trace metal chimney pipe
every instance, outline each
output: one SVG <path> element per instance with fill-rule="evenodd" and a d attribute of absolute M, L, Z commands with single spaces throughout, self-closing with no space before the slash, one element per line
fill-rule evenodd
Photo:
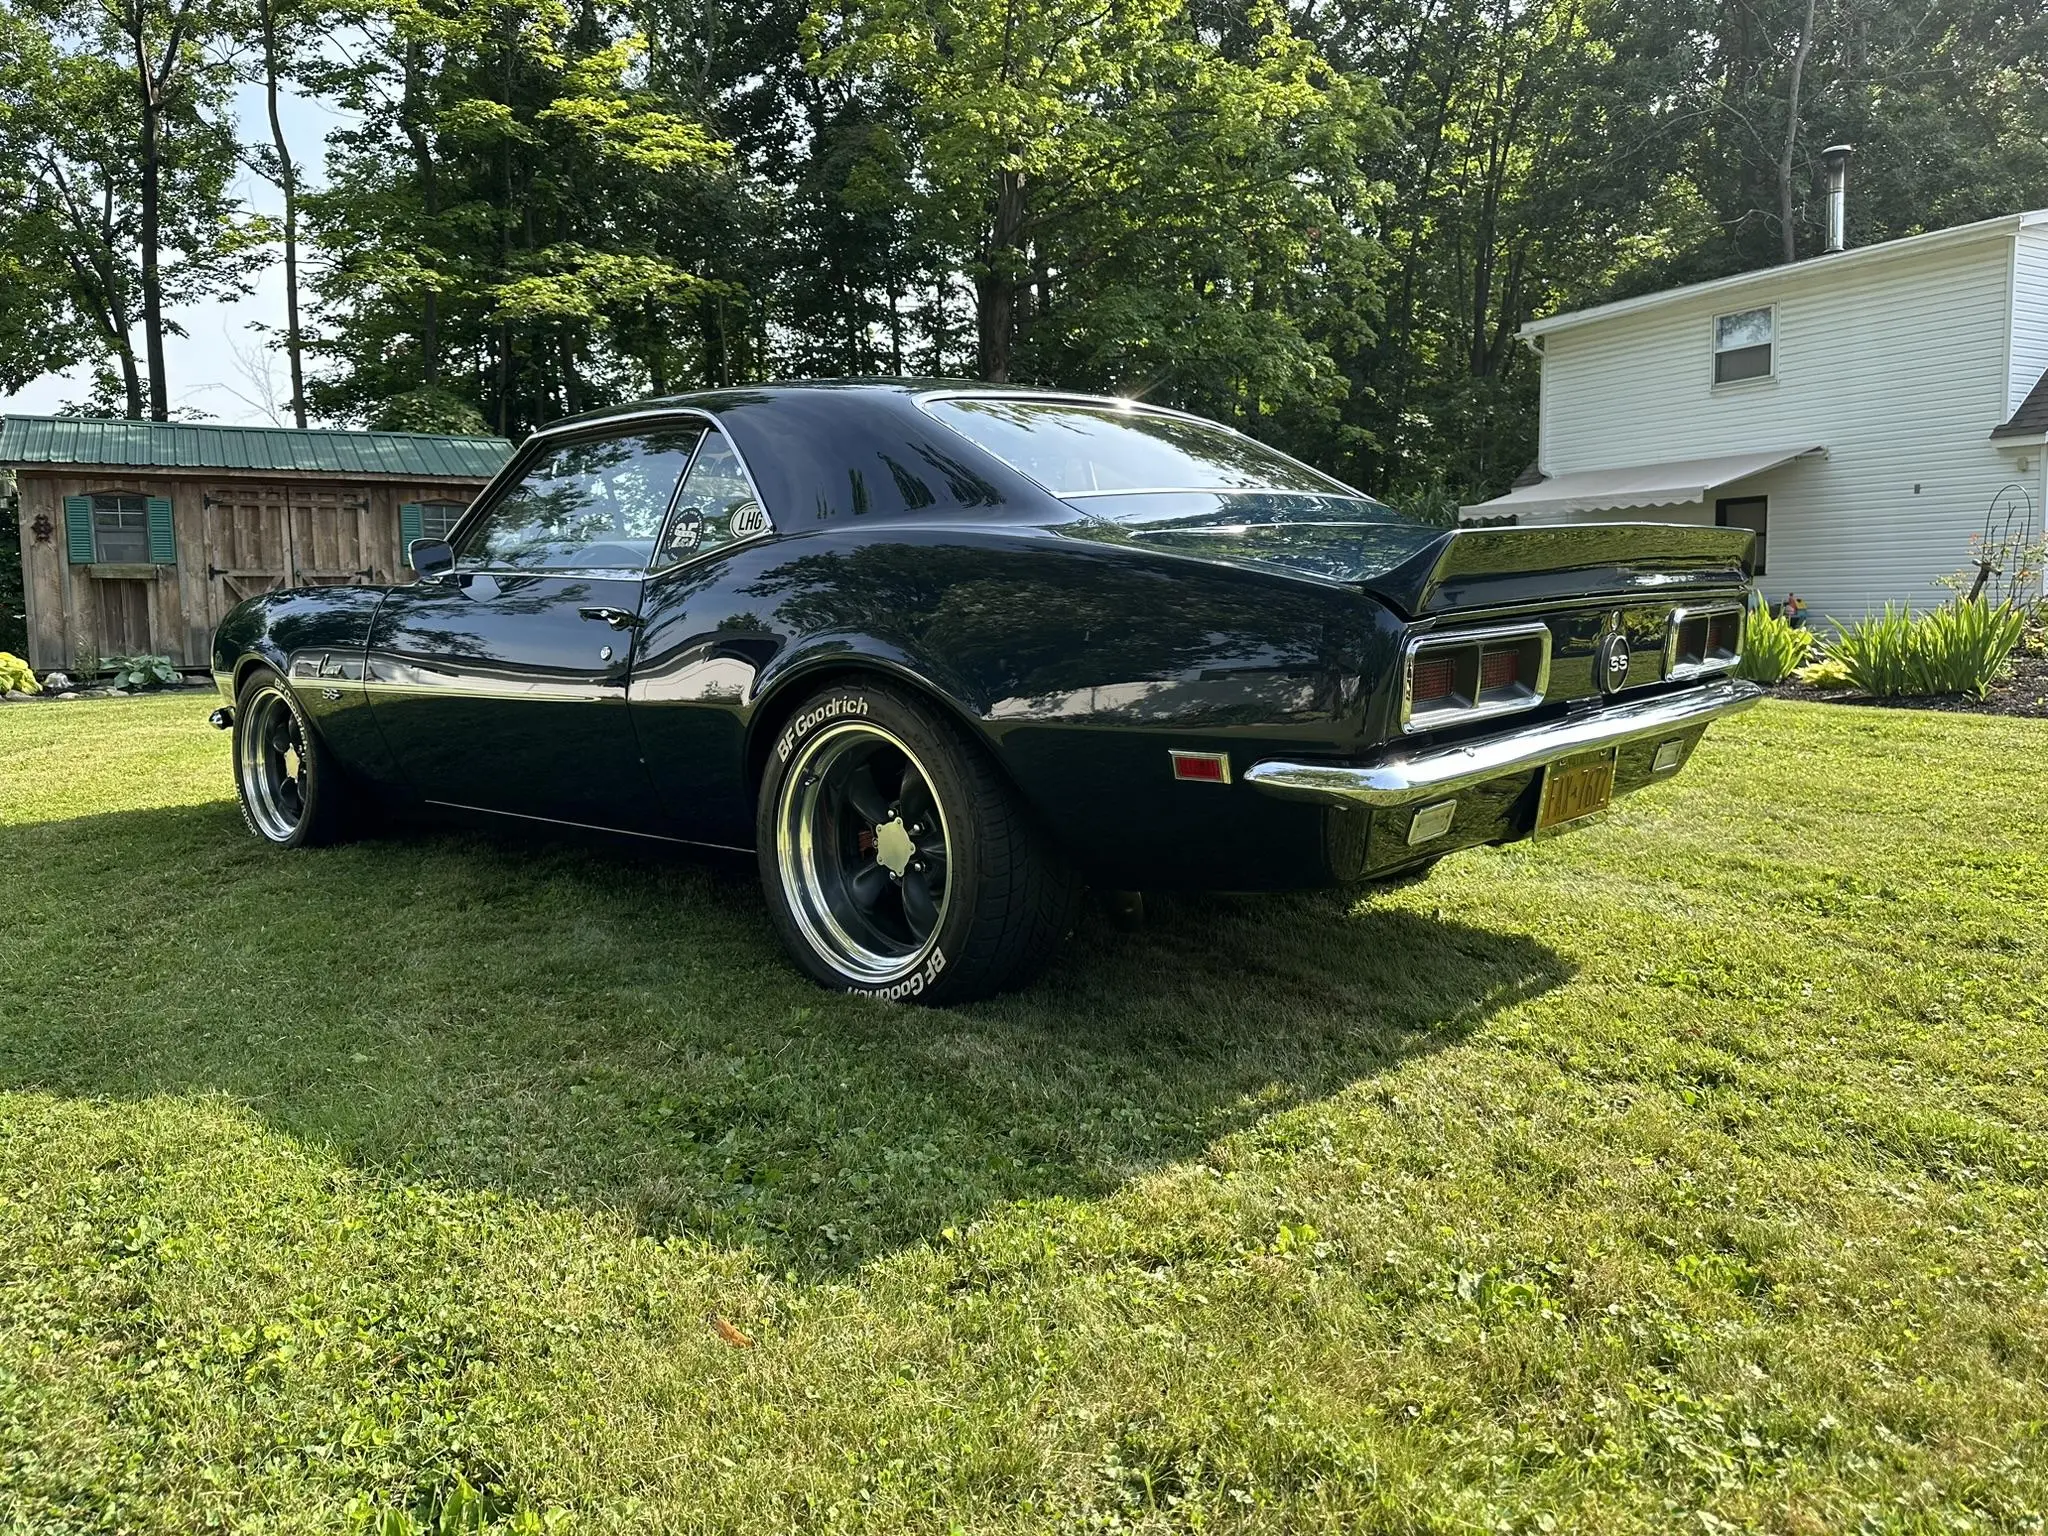
<path fill-rule="evenodd" d="M 1827 175 L 1827 236 L 1825 250 L 1828 254 L 1846 249 L 1845 224 L 1846 180 L 1847 163 L 1854 149 L 1851 144 L 1835 144 L 1821 152 Z"/>

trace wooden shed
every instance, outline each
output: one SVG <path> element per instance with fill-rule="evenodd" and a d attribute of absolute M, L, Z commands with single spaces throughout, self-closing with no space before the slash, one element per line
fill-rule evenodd
<path fill-rule="evenodd" d="M 81 418 L 0 417 L 0 467 L 14 470 L 18 486 L 30 664 L 42 670 L 118 655 L 161 654 L 183 669 L 209 666 L 212 630 L 230 609 L 249 595 L 281 586 L 387 582 L 408 579 L 404 551 L 412 538 L 442 535 L 512 451 L 504 439 L 365 431 L 240 427 Z"/>

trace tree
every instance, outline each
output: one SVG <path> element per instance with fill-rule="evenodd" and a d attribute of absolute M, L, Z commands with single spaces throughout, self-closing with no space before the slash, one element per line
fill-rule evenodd
<path fill-rule="evenodd" d="M 254 149 L 249 158 L 256 171 L 277 187 L 280 193 L 286 315 L 282 340 L 289 367 L 291 413 L 295 427 L 307 426 L 300 271 L 300 166 L 293 156 L 280 113 L 281 92 L 287 82 L 304 81 L 333 88 L 346 77 L 349 65 L 336 63 L 326 52 L 327 29 L 342 14 L 333 8 L 300 0 L 255 0 L 254 69 L 264 91 L 270 144 Z"/>
<path fill-rule="evenodd" d="M 1259 3 L 1229 16 L 1229 32 L 1202 24 L 1180 0 L 1146 0 L 1106 8 L 1089 0 L 1006 0 L 992 7 L 952 0 L 855 0 L 842 11 L 817 13 L 809 32 L 819 71 L 910 102 L 909 167 L 895 181 L 914 202 L 915 219 L 972 287 L 976 370 L 993 383 L 1026 374 L 1111 387 L 1136 387 L 1229 415 L 1259 417 L 1313 408 L 1343 389 L 1329 340 L 1362 331 L 1371 302 L 1372 247 L 1360 229 L 1373 197 L 1360 158 L 1392 135 L 1375 89 L 1332 69 L 1293 33 L 1279 10 Z"/>
<path fill-rule="evenodd" d="M 339 370 L 313 392 L 325 408 L 377 422 L 429 419 L 476 410 L 504 433 L 657 386 L 678 373 L 676 332 L 734 294 L 697 270 L 716 233 L 717 174 L 726 153 L 697 120 L 645 84 L 648 44 L 621 17 L 587 5 L 574 14 L 552 0 L 488 11 L 466 7 L 449 11 L 393 0 L 365 18 L 371 47 L 346 99 L 364 120 L 332 141 L 329 186 L 306 204 L 331 261 L 315 287 L 337 339 L 321 347 Z"/>
<path fill-rule="evenodd" d="M 28 205 L 15 227 L 18 249 L 68 276 L 66 295 L 78 321 L 93 336 L 97 360 L 117 365 L 127 414 L 169 419 L 169 394 L 164 352 L 168 308 L 206 295 L 246 290 L 248 274 L 261 259 L 264 222 L 243 218 L 232 190 L 236 144 L 223 118 L 229 83 L 226 68 L 203 59 L 198 40 L 214 16 L 184 4 L 171 11 L 135 0 L 105 10 L 77 0 L 39 0 L 19 17 L 4 73 L 5 104 Z M 144 351 L 138 360 L 131 334 L 141 325 Z"/>

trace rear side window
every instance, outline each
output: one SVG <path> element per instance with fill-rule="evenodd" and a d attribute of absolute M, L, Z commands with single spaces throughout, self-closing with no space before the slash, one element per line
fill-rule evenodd
<path fill-rule="evenodd" d="M 655 564 L 664 567 L 769 531 L 769 523 L 735 450 L 721 431 L 709 427 L 684 479 Z"/>
<path fill-rule="evenodd" d="M 1158 491 L 1281 492 L 1353 497 L 1359 493 L 1263 444 L 1221 426 L 1191 418 L 1142 409 L 1051 400 L 1005 398 L 931 400 L 925 407 L 932 415 L 1056 495 L 1071 499 Z"/>

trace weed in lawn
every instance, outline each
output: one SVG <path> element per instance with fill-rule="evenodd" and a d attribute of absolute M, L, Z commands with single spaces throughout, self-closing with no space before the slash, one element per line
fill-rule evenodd
<path fill-rule="evenodd" d="M 225 750 L 191 699 L 17 707 L 0 717 L 0 1331 L 0 1509 L 29 1529 L 560 1524 L 588 1530 L 1312 1529 L 2039 1528 L 2048 1474 L 2038 1406 L 2048 1391 L 2048 1068 L 2037 824 L 2048 794 L 2017 768 L 2048 743 L 2039 723 L 1768 705 L 1717 731 L 1687 773 L 1572 838 L 1459 857 L 1426 882 L 1359 904 L 1336 898 L 1176 903 L 1140 934 L 1087 933 L 1041 988 L 956 1013 L 895 1010 L 814 992 L 781 962 L 746 870 L 455 832 L 280 858 L 248 840 L 226 795 Z"/>

